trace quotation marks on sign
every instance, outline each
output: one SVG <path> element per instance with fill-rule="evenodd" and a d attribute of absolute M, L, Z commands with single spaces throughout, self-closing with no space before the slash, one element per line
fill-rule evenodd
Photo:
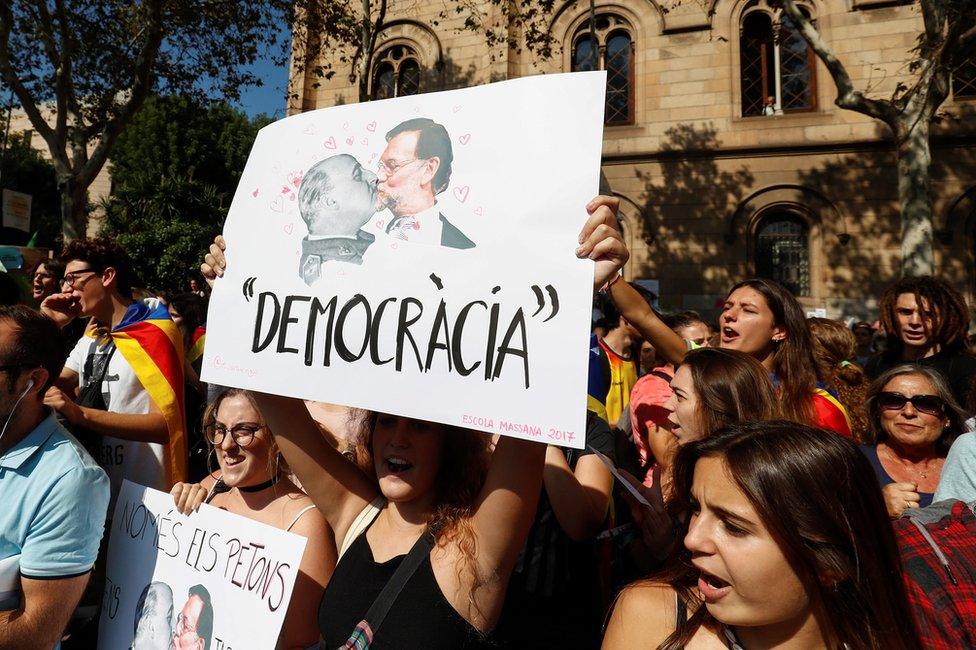
<path fill-rule="evenodd" d="M 550 314 L 542 322 L 546 322 L 553 318 L 559 311 L 559 303 L 558 294 L 552 284 L 546 285 L 545 290 L 548 295 L 552 310 Z M 542 289 L 537 285 L 532 285 L 532 289 L 538 303 L 538 309 L 530 316 L 534 317 L 538 315 L 547 305 Z"/>
<path fill-rule="evenodd" d="M 257 278 L 255 277 L 250 277 L 243 282 L 242 288 L 242 292 L 245 299 L 248 303 L 254 295 L 254 284 Z"/>
<path fill-rule="evenodd" d="M 454 196 L 460 203 L 464 203 L 468 196 L 470 190 L 469 186 L 465 186 L 455 187 L 453 191 Z"/>

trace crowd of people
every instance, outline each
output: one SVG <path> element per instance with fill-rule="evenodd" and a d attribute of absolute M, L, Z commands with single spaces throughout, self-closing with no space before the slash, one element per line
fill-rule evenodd
<path fill-rule="evenodd" d="M 307 544 L 277 646 L 281 648 L 803 648 L 976 648 L 976 432 L 976 358 L 968 352 L 969 307 L 956 289 L 937 277 L 902 278 L 879 296 L 877 324 L 808 318 L 796 297 L 772 279 L 746 278 L 730 287 L 716 323 L 694 312 L 659 313 L 648 293 L 620 275 L 629 255 L 618 228 L 616 199 L 599 196 L 590 203 L 576 256 L 595 260 L 594 295 L 601 314 L 591 337 L 587 397 L 567 395 L 567 408 L 587 409 L 585 448 L 568 449 L 416 419 L 201 383 L 200 364 L 206 340 L 207 286 L 227 270 L 226 243 L 217 237 L 187 293 L 155 295 L 137 289 L 130 260 L 117 243 L 105 238 L 75 240 L 33 271 L 33 305 L 0 305 L 0 418 L 0 648 L 95 648 L 113 503 L 124 479 L 173 494 L 174 507 L 187 515 L 205 504 L 305 537 Z M 172 637 L 154 640 L 137 626 L 133 648 L 210 648 L 203 599 L 190 597 Z"/>

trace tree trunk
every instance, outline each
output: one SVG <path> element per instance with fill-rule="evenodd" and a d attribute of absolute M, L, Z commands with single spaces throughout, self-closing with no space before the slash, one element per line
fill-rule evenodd
<path fill-rule="evenodd" d="M 897 132 L 897 154 L 898 192 L 901 210 L 902 258 L 902 276 L 932 275 L 934 271 L 932 209 L 929 193 L 929 176 L 931 157 L 928 120 L 903 114 L 899 122 Z"/>
<path fill-rule="evenodd" d="M 58 176 L 58 187 L 60 198 L 62 233 L 65 244 L 75 239 L 87 237 L 87 188 L 83 187 L 73 178 L 69 176 Z"/>

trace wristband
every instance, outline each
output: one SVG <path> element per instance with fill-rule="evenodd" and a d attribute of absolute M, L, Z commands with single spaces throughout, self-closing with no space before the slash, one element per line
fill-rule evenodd
<path fill-rule="evenodd" d="M 599 289 L 599 293 L 605 293 L 609 292 L 610 288 L 622 277 L 622 272 L 618 272 Z"/>

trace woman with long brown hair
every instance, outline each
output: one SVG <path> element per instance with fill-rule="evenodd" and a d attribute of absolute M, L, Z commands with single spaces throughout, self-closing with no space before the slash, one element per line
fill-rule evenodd
<path fill-rule="evenodd" d="M 360 435 L 358 464 L 352 464 L 327 442 L 301 400 L 257 393 L 259 410 L 276 432 L 277 443 L 289 465 L 334 531 L 340 558 L 319 607 L 319 625 L 324 647 L 423 648 L 429 650 L 485 647 L 500 614 L 508 581 L 531 526 L 541 489 L 547 445 L 501 436 L 488 459 L 489 437 L 483 433 L 391 414 L 373 413 L 366 417 Z M 615 227 L 614 215 L 604 208 L 593 210 L 582 235 L 577 255 L 595 260 L 594 287 L 600 287 L 618 273 L 629 254 Z M 221 236 L 211 247 L 201 271 L 209 280 L 226 269 L 225 244 Z"/>
<path fill-rule="evenodd" d="M 737 283 L 728 291 L 720 318 L 720 347 L 750 354 L 765 367 L 778 391 L 781 413 L 786 418 L 832 430 L 847 437 L 851 436 L 849 420 L 843 406 L 820 385 L 809 332 L 803 310 L 796 298 L 783 286 L 772 280 L 754 278 Z M 614 302 L 624 318 L 670 362 L 678 367 L 691 346 L 671 330 L 627 282 L 615 282 L 609 288 Z M 586 206 L 591 210 L 607 206 L 615 212 L 619 206 L 619 199 L 599 195 Z"/>
<path fill-rule="evenodd" d="M 231 387 L 222 393 L 207 407 L 203 419 L 204 436 L 209 450 L 208 459 L 215 458 L 216 467 L 200 484 L 176 483 L 171 490 L 178 510 L 185 513 L 194 510 L 203 502 L 232 513 L 303 536 L 307 540 L 298 575 L 282 628 L 278 647 L 283 649 L 304 648 L 317 641 L 318 635 L 315 615 L 319 601 L 336 564 L 336 551 L 332 533 L 325 519 L 312 502 L 290 479 L 281 458 L 271 429 L 258 408 L 252 392 Z"/>
<path fill-rule="evenodd" d="M 764 367 L 751 356 L 742 352 L 717 348 L 700 348 L 689 352 L 671 380 L 672 395 L 665 404 L 671 433 L 680 446 L 708 437 L 725 426 L 746 422 L 770 420 L 778 416 L 779 399 Z M 620 471 L 644 496 L 650 506 L 643 505 L 629 494 L 625 495 L 634 520 L 638 523 L 644 548 L 635 550 L 647 566 L 652 564 L 647 558 L 660 562 L 671 552 L 676 541 L 674 521 L 665 513 L 664 500 L 671 490 L 670 458 L 665 458 L 652 486 L 645 486 L 625 471 Z"/>
<path fill-rule="evenodd" d="M 778 399 L 774 388 L 762 365 L 749 355 L 738 351 L 719 348 L 701 348 L 689 352 L 671 382 L 673 394 L 665 406 L 669 413 L 672 433 L 682 445 L 695 440 L 707 437 L 724 426 L 749 421 L 770 420 L 779 413 Z"/>
<path fill-rule="evenodd" d="M 812 338 L 814 354 L 818 374 L 827 388 L 833 393 L 845 408 L 850 419 L 853 438 L 859 442 L 864 441 L 868 433 L 868 420 L 865 408 L 866 393 L 869 382 L 863 370 L 856 362 L 857 340 L 853 332 L 842 323 L 831 319 L 815 317 L 807 319 Z"/>
<path fill-rule="evenodd" d="M 781 647 L 913 650 L 920 647 L 903 586 L 899 555 L 880 492 L 868 464 L 853 442 L 792 421 L 738 424 L 682 447 L 675 462 L 672 513 L 685 521 L 682 527 L 685 549 L 668 571 L 622 591 L 607 628 L 602 648 L 660 648 L 671 650 L 688 647 L 755 648 Z"/>

